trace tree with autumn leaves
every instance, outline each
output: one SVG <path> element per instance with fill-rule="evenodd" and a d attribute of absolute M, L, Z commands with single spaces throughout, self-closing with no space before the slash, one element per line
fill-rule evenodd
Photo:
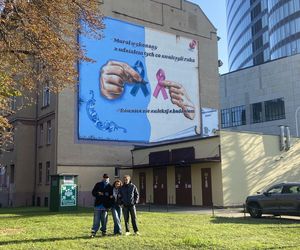
<path fill-rule="evenodd" d="M 9 115 L 13 112 L 10 108 L 10 102 L 12 97 L 22 95 L 26 93 L 38 93 L 42 86 L 45 82 L 50 83 L 50 90 L 56 93 L 67 87 L 75 86 L 78 72 L 76 66 L 77 61 L 87 61 L 92 62 L 92 60 L 85 55 L 84 49 L 80 47 L 77 41 L 77 36 L 78 32 L 88 32 L 84 35 L 90 36 L 97 39 L 101 39 L 103 26 L 102 17 L 100 9 L 100 0 L 0 0 L 0 107 L 1 111 L 0 116 L 0 150 L 3 149 L 4 144 L 11 136 L 10 132 Z M 81 25 L 85 25 L 89 28 L 82 29 Z"/>

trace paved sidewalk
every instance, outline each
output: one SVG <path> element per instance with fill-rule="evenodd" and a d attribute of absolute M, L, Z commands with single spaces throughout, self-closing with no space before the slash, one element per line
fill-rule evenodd
<path fill-rule="evenodd" d="M 154 205 L 150 204 L 152 205 L 138 205 L 137 208 L 138 211 L 162 212 L 179 213 L 203 214 L 214 215 L 218 215 L 234 217 L 242 217 L 244 216 L 243 209 L 242 207 L 236 208 L 214 208 L 210 207 L 190 206 L 180 206 L 168 205 L 170 206 L 162 205 Z"/>
<path fill-rule="evenodd" d="M 248 213 L 244 213 L 244 209 L 242 207 L 232 208 L 214 208 L 195 206 L 176 206 L 172 205 L 166 206 L 160 205 L 162 206 L 156 205 L 138 205 L 137 208 L 138 211 L 150 212 L 179 213 L 200 214 L 204 214 L 213 216 L 217 217 L 240 218 L 250 218 L 250 215 Z M 300 215 L 299 217 L 295 216 L 276 216 L 276 217 L 272 215 L 263 215 L 263 218 L 274 218 L 279 219 L 281 218 L 286 219 L 299 220 L 300 223 Z"/>

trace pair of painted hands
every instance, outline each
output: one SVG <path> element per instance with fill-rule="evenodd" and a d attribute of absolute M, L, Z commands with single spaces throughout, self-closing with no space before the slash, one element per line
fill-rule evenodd
<path fill-rule="evenodd" d="M 100 85 L 101 94 L 108 99 L 116 99 L 123 93 L 124 89 L 124 84 L 129 83 L 133 84 L 142 82 L 142 79 L 138 72 L 135 71 L 132 67 L 125 63 L 116 61 L 110 61 L 102 68 L 101 72 Z M 195 109 L 194 105 L 190 99 L 184 87 L 180 84 L 172 81 L 165 80 L 161 82 L 162 86 L 168 89 L 171 100 L 172 103 L 182 109 L 184 116 L 189 119 L 193 120 L 195 116 Z"/>

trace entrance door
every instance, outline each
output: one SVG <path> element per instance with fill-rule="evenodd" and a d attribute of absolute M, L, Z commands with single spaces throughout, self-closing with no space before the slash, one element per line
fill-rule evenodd
<path fill-rule="evenodd" d="M 140 199 L 139 203 L 141 204 L 145 204 L 146 202 L 146 175 L 143 171 L 142 173 L 139 173 L 139 191 Z"/>
<path fill-rule="evenodd" d="M 191 176 L 191 166 L 179 166 L 175 167 L 175 178 L 176 198 L 176 204 L 179 205 L 192 205 L 192 195 Z"/>
<path fill-rule="evenodd" d="M 212 191 L 211 174 L 211 169 L 209 168 L 203 168 L 202 170 L 201 168 L 202 186 L 202 194 L 203 206 L 211 206 L 212 204 Z"/>
<path fill-rule="evenodd" d="M 167 204 L 167 168 L 154 168 L 153 171 L 153 185 L 154 203 L 157 204 Z"/>

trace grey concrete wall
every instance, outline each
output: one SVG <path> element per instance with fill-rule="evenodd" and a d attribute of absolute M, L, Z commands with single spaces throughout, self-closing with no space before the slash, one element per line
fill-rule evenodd
<path fill-rule="evenodd" d="M 227 129 L 234 130 L 240 130 L 260 132 L 268 134 L 279 134 L 279 125 L 283 125 L 290 126 L 292 135 L 296 137 L 296 121 L 295 114 L 296 110 L 300 105 L 300 81 L 300 55 L 295 55 L 260 65 L 230 73 L 221 76 L 220 81 L 220 97 L 221 109 L 231 108 L 236 106 L 245 105 L 249 107 L 250 104 L 280 98 L 284 98 L 285 106 L 285 113 L 286 119 L 251 124 L 250 113 L 246 113 L 247 119 L 247 125 Z M 298 112 L 298 126 L 300 126 L 300 112 Z"/>

